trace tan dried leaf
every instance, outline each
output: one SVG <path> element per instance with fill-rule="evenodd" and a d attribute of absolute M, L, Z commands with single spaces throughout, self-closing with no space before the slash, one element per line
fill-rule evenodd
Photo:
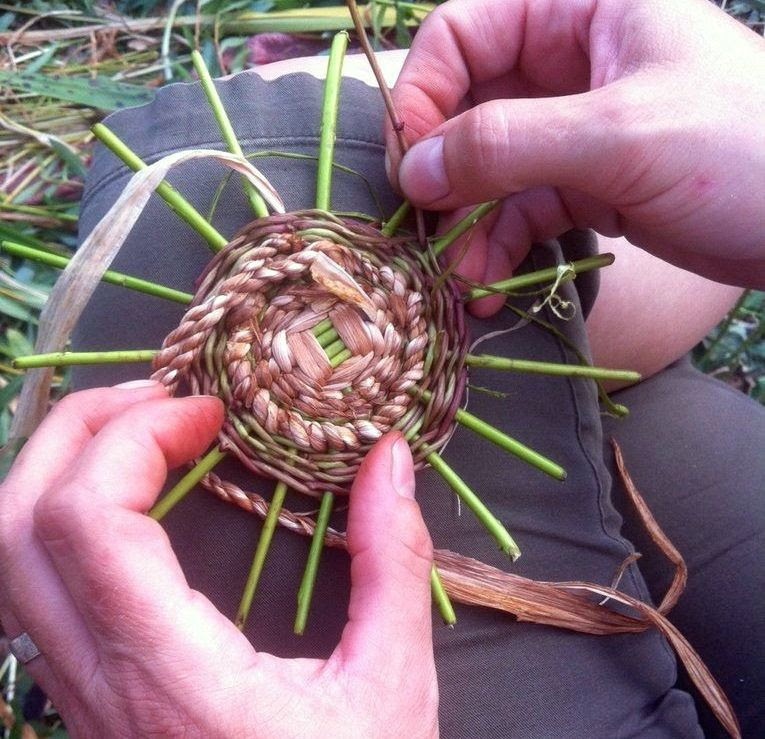
<path fill-rule="evenodd" d="M 376 315 L 376 308 L 371 300 L 353 278 L 335 262 L 321 252 L 317 252 L 315 258 L 310 267 L 311 276 L 320 285 L 343 301 L 358 306 L 367 316 L 370 320 L 374 320 Z"/>

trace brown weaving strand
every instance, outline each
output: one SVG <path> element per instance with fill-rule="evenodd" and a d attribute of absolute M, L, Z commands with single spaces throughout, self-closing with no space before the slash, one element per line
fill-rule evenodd
<path fill-rule="evenodd" d="M 328 491 L 346 495 L 365 454 L 385 432 L 394 429 L 420 437 L 412 445 L 416 468 L 424 468 L 426 454 L 443 446 L 451 435 L 466 381 L 464 358 L 469 343 L 457 289 L 451 282 L 436 285 L 437 269 L 429 256 L 404 239 L 389 239 L 371 226 L 316 210 L 260 218 L 247 226 L 214 258 L 200 278 L 197 294 L 181 323 L 166 339 L 154 363 L 154 376 L 173 392 L 181 382 L 192 394 L 214 394 L 224 401 L 227 416 L 218 442 L 252 471 L 276 479 L 307 495 L 319 496 Z M 350 356 L 335 367 L 311 330 L 329 318 Z M 434 393 L 427 404 L 416 399 L 408 392 L 415 384 Z"/>

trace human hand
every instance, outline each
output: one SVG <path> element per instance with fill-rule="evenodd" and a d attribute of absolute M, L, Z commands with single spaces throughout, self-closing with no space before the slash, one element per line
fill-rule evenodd
<path fill-rule="evenodd" d="M 411 149 L 402 161 L 390 126 L 387 135 L 391 179 L 416 205 L 442 211 L 496 198 L 506 199 L 471 236 L 469 260 L 461 271 L 483 283 L 503 279 L 521 261 L 532 242 L 552 238 L 573 227 L 591 227 L 607 236 L 622 236 L 666 260 L 718 280 L 754 286 L 765 285 L 765 211 L 758 196 L 765 181 L 765 42 L 705 1 L 649 0 L 637 3 L 620 0 L 452 0 L 431 13 L 419 31 L 394 90 L 394 101 Z M 503 302 L 487 298 L 478 314 L 494 312 Z"/>
<path fill-rule="evenodd" d="M 11 638 L 26 630 L 42 652 L 26 668 L 52 698 L 74 736 L 286 737 L 291 736 L 433 736 L 437 734 L 437 686 L 432 650 L 429 578 L 433 548 L 414 499 L 414 476 L 409 448 L 399 435 L 389 433 L 371 451 L 361 467 L 350 498 L 348 544 L 352 559 L 352 589 L 348 621 L 337 649 L 328 660 L 286 660 L 255 651 L 245 637 L 205 597 L 189 588 L 160 524 L 145 515 L 163 485 L 167 470 L 201 454 L 215 437 L 222 420 L 221 402 L 209 397 L 170 399 L 160 385 L 152 383 L 74 393 L 59 403 L 21 453 L 0 491 L 0 619 Z"/>

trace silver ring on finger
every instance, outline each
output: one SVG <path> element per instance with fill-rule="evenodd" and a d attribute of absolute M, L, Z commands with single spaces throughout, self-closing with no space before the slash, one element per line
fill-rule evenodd
<path fill-rule="evenodd" d="M 25 631 L 18 636 L 11 640 L 9 644 L 11 652 L 21 664 L 25 664 L 29 663 L 41 654 L 40 650 L 30 636 Z"/>

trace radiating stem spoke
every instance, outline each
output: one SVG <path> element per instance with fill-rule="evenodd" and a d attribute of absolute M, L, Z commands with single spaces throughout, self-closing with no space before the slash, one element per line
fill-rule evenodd
<path fill-rule="evenodd" d="M 339 338 L 329 344 L 325 348 L 325 352 L 330 361 L 341 352 L 346 349 L 346 348 L 342 340 Z"/>
<path fill-rule="evenodd" d="M 334 327 L 330 326 L 330 328 L 317 335 L 316 336 L 317 341 L 322 348 L 326 348 L 334 342 L 339 339 L 339 335 Z"/>
<path fill-rule="evenodd" d="M 639 382 L 642 377 L 639 373 L 627 370 L 611 369 L 586 365 L 553 363 L 508 358 L 490 355 L 469 355 L 465 359 L 465 363 L 471 367 L 484 368 L 512 372 L 572 377 L 582 377 L 603 380 L 610 380 L 630 382 Z"/>
<path fill-rule="evenodd" d="M 196 49 L 192 54 L 192 62 L 197 73 L 203 90 L 209 104 L 212 109 L 227 148 L 233 154 L 245 158 L 237 138 L 219 95 L 201 54 Z M 265 202 L 252 183 L 243 177 L 244 188 L 252 209 L 257 217 L 267 217 L 269 213 Z"/>
<path fill-rule="evenodd" d="M 315 336 L 318 337 L 326 331 L 333 328 L 332 322 L 329 318 L 325 318 L 313 327 L 312 331 Z"/>
<path fill-rule="evenodd" d="M 458 409 L 455 414 L 455 420 L 461 425 L 480 435 L 484 438 L 543 472 L 558 480 L 564 480 L 567 475 L 565 470 L 555 462 L 506 434 L 482 419 L 462 409 Z M 431 392 L 413 387 L 411 392 L 427 403 L 431 397 Z"/>
<path fill-rule="evenodd" d="M 42 354 L 22 356 L 15 358 L 12 363 L 17 369 L 25 369 L 45 367 L 59 367 L 77 365 L 95 365 L 151 362 L 157 354 L 157 350 L 121 350 L 116 351 L 92 352 L 57 352 Z"/>
<path fill-rule="evenodd" d="M 337 367 L 351 357 L 352 355 L 351 351 L 347 349 L 344 349 L 330 359 L 330 364 L 333 369 Z"/>
<path fill-rule="evenodd" d="M 457 619 L 452 604 L 444 587 L 437 569 L 435 565 L 432 565 L 430 577 L 432 597 L 433 601 L 437 606 L 445 624 L 451 627 L 456 623 Z"/>
<path fill-rule="evenodd" d="M 436 256 L 440 256 L 444 250 L 473 227 L 479 220 L 490 213 L 499 204 L 500 200 L 494 200 L 477 206 L 446 233 L 432 241 L 432 248 Z"/>
<path fill-rule="evenodd" d="M 326 491 L 323 496 L 312 539 L 307 562 L 297 596 L 297 611 L 294 626 L 294 633 L 302 635 L 305 629 L 321 555 L 324 545 L 324 539 L 328 526 L 334 500 L 334 495 Z"/>
<path fill-rule="evenodd" d="M 349 39 L 348 33 L 343 31 L 335 35 L 331 46 L 325 83 L 322 110 L 316 189 L 316 207 L 321 210 L 329 211 L 331 207 L 331 196 L 332 174 L 340 93 L 340 86 L 343 62 Z"/>
<path fill-rule="evenodd" d="M 148 515 L 158 521 L 160 520 L 193 489 L 193 487 L 225 457 L 226 453 L 215 446 L 149 511 Z"/>
<path fill-rule="evenodd" d="M 437 452 L 431 452 L 426 455 L 426 459 L 454 491 L 460 499 L 474 514 L 485 528 L 493 537 L 501 550 L 507 554 L 515 561 L 521 554 L 520 549 L 504 526 L 489 510 L 476 494 L 443 459 Z"/>
<path fill-rule="evenodd" d="M 170 185 L 167 181 L 163 181 L 155 190 L 175 213 L 176 213 L 207 242 L 213 251 L 219 251 L 228 244 L 228 239 L 217 231 L 196 209 L 193 205 Z M 147 164 L 109 129 L 99 122 L 92 129 L 95 136 L 128 166 L 132 170 L 137 171 L 146 168 Z"/>
<path fill-rule="evenodd" d="M 411 209 L 411 205 L 408 201 L 404 201 L 385 224 L 381 230 L 382 234 L 387 237 L 392 237 L 397 231 Z"/>
<path fill-rule="evenodd" d="M 193 299 L 193 294 L 184 292 L 155 283 L 111 270 L 106 270 L 101 278 L 101 281 L 175 302 L 188 305 Z M 71 258 L 7 241 L 2 241 L 2 249 L 7 253 L 59 269 L 65 269 L 71 260 Z"/>
<path fill-rule="evenodd" d="M 570 267 L 576 275 L 592 270 L 602 268 L 613 263 L 615 256 L 609 252 L 599 255 L 572 262 L 566 265 L 561 265 L 544 269 L 514 277 L 482 287 L 472 289 L 467 293 L 466 300 L 472 300 L 498 293 L 511 293 L 529 287 L 553 281 L 557 278 L 560 266 Z"/>
<path fill-rule="evenodd" d="M 241 631 L 246 623 L 275 530 L 288 488 L 283 482 L 279 482 L 275 487 L 254 555 L 252 564 L 237 613 L 235 623 Z"/>

